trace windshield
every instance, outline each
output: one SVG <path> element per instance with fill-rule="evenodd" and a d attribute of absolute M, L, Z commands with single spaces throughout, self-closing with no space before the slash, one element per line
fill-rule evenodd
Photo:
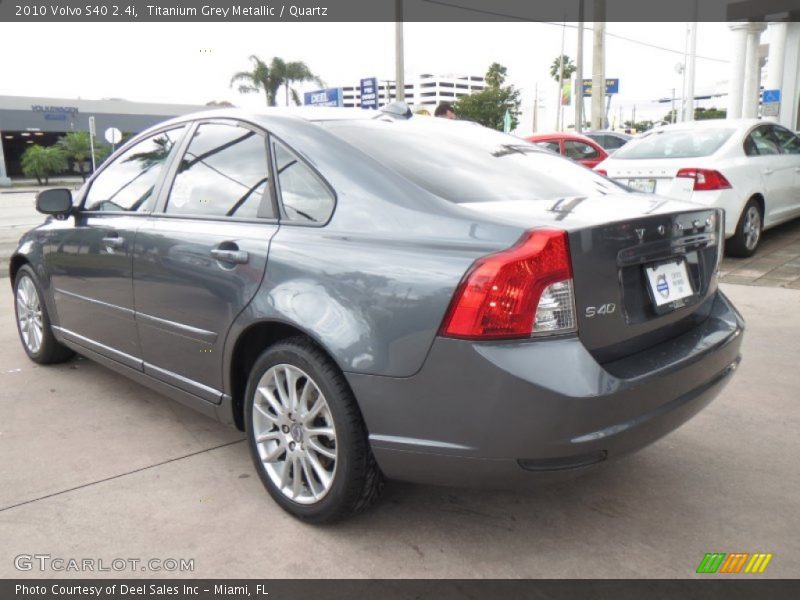
<path fill-rule="evenodd" d="M 423 188 L 445 199 L 457 203 L 543 199 L 593 195 L 600 193 L 620 193 L 626 189 L 582 166 L 544 150 L 524 140 L 470 123 L 425 117 L 413 117 L 408 120 L 327 121 L 319 123 L 336 135 Z"/>
<path fill-rule="evenodd" d="M 695 129 L 677 129 L 656 131 L 630 141 L 615 153 L 614 158 L 623 159 L 691 158 L 709 156 L 718 150 L 730 137 L 735 129 L 727 128 L 697 128 Z"/>

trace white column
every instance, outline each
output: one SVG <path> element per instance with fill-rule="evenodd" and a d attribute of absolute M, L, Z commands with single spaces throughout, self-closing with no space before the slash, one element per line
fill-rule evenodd
<path fill-rule="evenodd" d="M 11 183 L 9 178 L 7 176 L 4 153 L 2 143 L 3 135 L 1 130 L 0 133 L 0 187 L 5 187 L 10 186 Z"/>
<path fill-rule="evenodd" d="M 769 24 L 769 50 L 767 66 L 768 71 L 766 85 L 766 89 L 778 89 L 783 90 L 784 68 L 784 64 L 786 52 L 786 42 L 788 26 L 787 22 L 773 22 Z M 779 117 L 766 117 L 774 121 L 778 121 Z M 780 103 L 784 102 L 783 96 Z"/>
<path fill-rule="evenodd" d="M 694 121 L 695 76 L 697 32 L 698 22 L 691 22 L 689 25 L 689 49 L 686 64 L 686 96 L 683 121 Z"/>
<path fill-rule="evenodd" d="M 761 69 L 759 51 L 760 39 L 761 33 L 767 28 L 764 23 L 754 23 L 748 23 L 744 81 L 743 90 L 742 117 L 747 118 L 754 118 L 758 116 L 758 112 Z"/>
<path fill-rule="evenodd" d="M 733 119 L 742 117 L 742 106 L 747 36 L 748 23 L 734 23 L 729 26 L 732 31 L 733 37 L 733 47 L 728 97 L 727 118 Z"/>

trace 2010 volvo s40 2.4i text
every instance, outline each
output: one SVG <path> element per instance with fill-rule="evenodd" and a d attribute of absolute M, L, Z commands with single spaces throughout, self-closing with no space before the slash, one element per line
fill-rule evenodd
<path fill-rule="evenodd" d="M 320 109 L 294 114 L 223 111 L 184 116 L 144 132 L 115 153 L 74 196 L 67 190 L 47 190 L 37 196 L 37 208 L 52 217 L 23 236 L 10 264 L 20 338 L 29 358 L 42 364 L 63 361 L 76 351 L 175 399 L 245 431 L 257 472 L 276 503 L 301 519 L 321 523 L 361 510 L 377 498 L 384 478 L 439 484 L 516 485 L 578 471 L 644 446 L 684 423 L 719 394 L 738 364 L 744 322 L 717 286 L 723 227 L 721 210 L 633 192 L 591 171 L 516 138 L 467 123 L 414 116 L 402 109 L 386 112 Z"/>

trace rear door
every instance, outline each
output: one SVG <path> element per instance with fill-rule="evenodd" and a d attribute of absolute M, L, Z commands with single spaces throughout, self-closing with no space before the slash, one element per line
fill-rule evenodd
<path fill-rule="evenodd" d="M 133 261 L 133 284 L 137 326 L 146 373 L 211 402 L 220 402 L 222 392 L 222 353 L 227 333 L 233 321 L 255 295 L 263 278 L 271 239 L 278 230 L 267 137 L 263 132 L 245 123 L 228 119 L 201 121 L 193 125 L 180 151 L 181 157 L 172 168 L 156 213 L 142 225 L 137 235 Z"/>
<path fill-rule="evenodd" d="M 745 152 L 755 166 L 761 177 L 765 192 L 765 223 L 769 224 L 782 219 L 791 203 L 795 180 L 795 161 L 791 155 L 781 153 L 779 142 L 775 135 L 771 124 L 757 126 L 747 137 L 744 144 Z"/>
<path fill-rule="evenodd" d="M 778 210 L 778 218 L 790 217 L 800 213 L 800 138 L 789 130 L 785 128 L 775 125 L 773 128 L 773 134 L 786 163 L 791 179 L 790 188 L 786 194 L 785 201 Z"/>
<path fill-rule="evenodd" d="M 73 341 L 134 368 L 141 368 L 140 353 L 134 318 L 132 282 L 132 253 L 136 231 L 153 208 L 172 153 L 181 139 L 186 126 L 179 126 L 156 133 L 137 143 L 107 164 L 90 183 L 89 189 L 84 191 L 81 210 L 48 232 L 46 264 L 50 273 L 61 334 Z"/>

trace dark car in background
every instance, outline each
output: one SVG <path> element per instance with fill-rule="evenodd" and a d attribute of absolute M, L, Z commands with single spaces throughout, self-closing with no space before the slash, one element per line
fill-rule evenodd
<path fill-rule="evenodd" d="M 312 522 L 330 521 L 366 508 L 378 497 L 384 477 L 432 484 L 519 485 L 577 472 L 645 446 L 690 419 L 720 392 L 738 364 L 744 322 L 717 285 L 722 236 L 720 210 L 635 193 L 587 169 L 514 138 L 468 123 L 359 110 L 319 109 L 298 114 L 222 111 L 183 116 L 144 132 L 115 153 L 73 198 L 67 189 L 39 193 L 36 207 L 51 217 L 23 236 L 10 264 L 17 324 L 25 353 L 40 364 L 65 361 L 76 351 L 180 402 L 245 431 L 256 470 L 272 498 L 291 514 Z"/>
<path fill-rule="evenodd" d="M 611 154 L 623 146 L 635 136 L 626 133 L 614 131 L 602 131 L 591 131 L 585 132 L 582 134 L 591 139 Z"/>

